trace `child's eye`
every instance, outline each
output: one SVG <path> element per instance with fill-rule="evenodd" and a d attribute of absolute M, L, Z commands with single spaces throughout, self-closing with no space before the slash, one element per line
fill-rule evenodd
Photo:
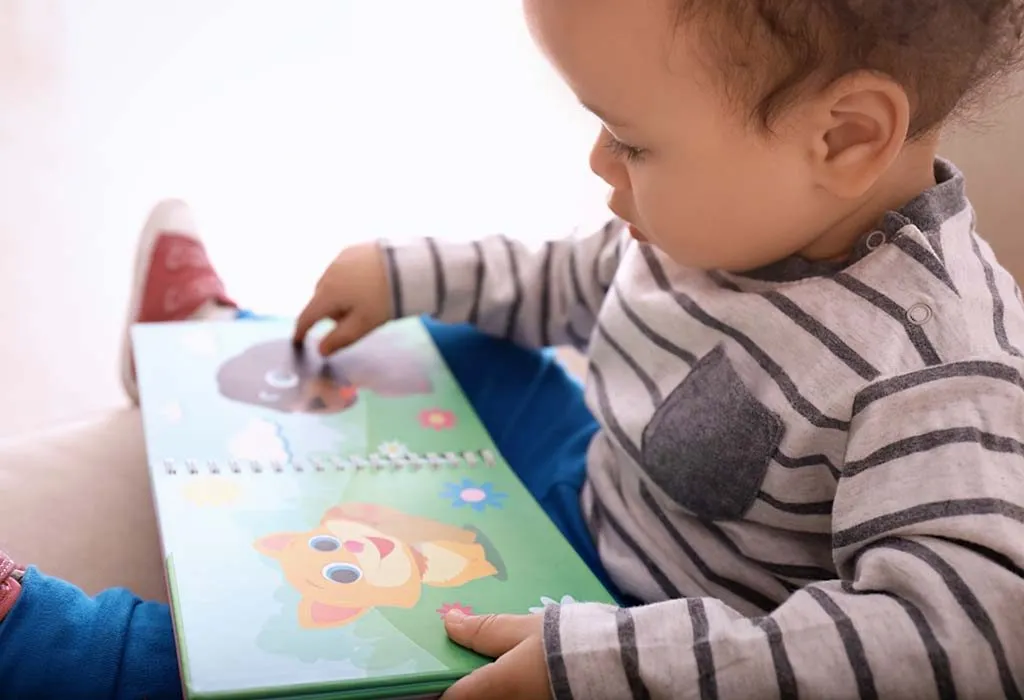
<path fill-rule="evenodd" d="M 614 157 L 621 160 L 632 163 L 638 163 L 642 161 L 648 153 L 646 149 L 641 148 L 629 145 L 617 139 L 609 134 L 605 144 Z"/>

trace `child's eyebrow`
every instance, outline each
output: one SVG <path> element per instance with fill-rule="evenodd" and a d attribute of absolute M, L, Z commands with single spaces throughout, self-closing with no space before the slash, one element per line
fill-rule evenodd
<path fill-rule="evenodd" d="M 627 126 L 626 122 L 623 120 L 614 119 L 607 114 L 595 107 L 584 102 L 581 102 L 582 107 L 600 119 L 604 123 L 609 126 L 616 127 L 623 127 Z"/>

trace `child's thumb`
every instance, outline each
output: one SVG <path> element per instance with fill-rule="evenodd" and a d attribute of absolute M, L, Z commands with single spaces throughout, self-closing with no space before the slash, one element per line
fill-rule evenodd
<path fill-rule="evenodd" d="M 445 616 L 445 627 L 450 638 L 460 645 L 492 658 L 497 658 L 514 648 L 535 631 L 535 626 L 530 619 L 524 616 L 508 615 L 488 615 L 468 616 L 455 609 Z"/>

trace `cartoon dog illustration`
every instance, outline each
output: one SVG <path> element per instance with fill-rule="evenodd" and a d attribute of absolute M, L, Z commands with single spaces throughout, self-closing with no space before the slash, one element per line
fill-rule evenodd
<path fill-rule="evenodd" d="M 480 533 L 414 516 L 383 506 L 361 503 L 349 503 L 331 508 L 324 515 L 318 528 L 307 532 L 276 533 L 261 538 L 255 544 L 257 551 L 278 561 L 287 582 L 301 593 L 298 615 L 300 625 L 307 628 L 335 627 L 350 623 L 377 606 L 412 608 L 420 599 L 422 586 L 456 587 L 477 579 L 493 576 L 501 578 L 501 562 Z"/>
<path fill-rule="evenodd" d="M 325 359 L 312 346 L 296 348 L 288 338 L 260 343 L 229 359 L 220 368 L 217 375 L 218 389 L 222 395 L 231 400 L 267 407 L 286 413 L 311 413 L 328 414 L 341 412 L 355 404 L 360 390 L 368 390 L 386 398 L 430 393 L 433 387 L 421 356 L 395 342 L 392 334 L 377 331 L 353 345 Z"/>

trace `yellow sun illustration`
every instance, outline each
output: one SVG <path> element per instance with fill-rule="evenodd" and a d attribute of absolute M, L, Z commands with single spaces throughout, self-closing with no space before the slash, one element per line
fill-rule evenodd
<path fill-rule="evenodd" d="M 191 480 L 184 490 L 185 497 L 194 504 L 201 507 L 221 507 L 229 505 L 238 500 L 242 494 L 242 488 L 239 483 L 220 476 L 202 476 Z"/>

